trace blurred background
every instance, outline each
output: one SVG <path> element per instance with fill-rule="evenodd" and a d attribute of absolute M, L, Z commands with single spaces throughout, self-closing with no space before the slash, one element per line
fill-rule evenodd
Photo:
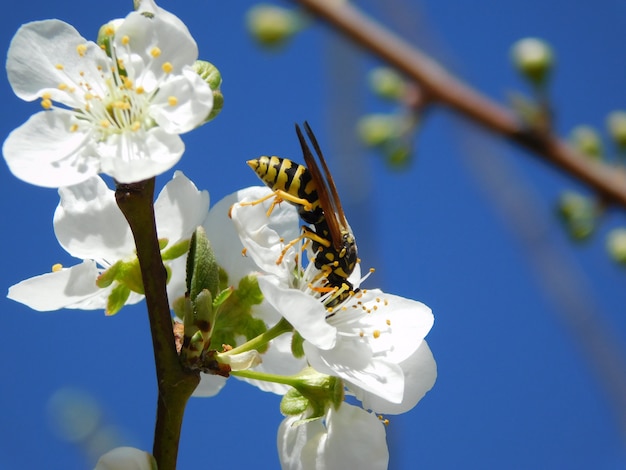
<path fill-rule="evenodd" d="M 211 195 L 212 203 L 238 189 L 259 183 L 244 161 L 265 153 L 301 159 L 293 123 L 308 120 L 324 149 L 357 240 L 364 266 L 377 268 L 366 284 L 425 302 L 435 312 L 435 325 L 427 339 L 439 366 L 437 384 L 415 409 L 401 416 L 391 416 L 387 434 L 393 469 L 508 468 L 618 469 L 626 467 L 626 270 L 606 254 L 606 235 L 625 223 L 623 211 L 607 210 L 589 240 L 575 243 L 554 214 L 563 191 L 586 192 L 581 186 L 536 159 L 439 107 L 431 110 L 408 137 L 415 153 L 397 165 L 361 144 L 356 124 L 365 114 L 398 112 L 398 105 L 373 96 L 367 74 L 381 63 L 350 45 L 325 25 L 313 22 L 284 46 L 270 50 L 258 46 L 246 28 L 246 15 L 253 2 L 161 1 L 159 5 L 179 15 L 199 43 L 200 58 L 213 62 L 223 74 L 224 110 L 213 122 L 183 137 L 188 149 L 177 167 Z M 2 320 L 0 403 L 0 469 L 26 468 L 67 469 L 92 468 L 98 455 L 115 445 L 131 445 L 150 451 L 155 412 L 156 385 L 147 318 L 143 302 L 107 319 L 101 311 L 36 312 L 0 296 Z M 581 123 L 595 127 L 612 153 L 605 125 L 609 112 L 626 108 L 626 4 L 617 0 L 568 2 L 561 0 L 392 1 L 381 3 L 367 0 L 358 5 L 432 55 L 473 86 L 500 103 L 508 101 L 511 92 L 530 92 L 511 64 L 509 47 L 521 37 L 534 36 L 548 40 L 556 54 L 556 67 L 550 86 L 557 133 L 567 137 Z M 232 379 L 216 398 L 190 400 L 182 433 L 179 468 L 278 468 L 275 431 L 282 419 L 278 407 L 280 398 Z M 76 263 L 57 245 L 51 218 L 59 199 L 55 190 L 33 187 L 14 178 L 3 162 L 0 172 L 4 257 L 0 289 L 49 270 L 54 263 Z M 79 7 L 75 2 L 18 1 L 0 19 L 0 48 L 5 51 L 21 23 L 56 17 L 74 25 L 86 38 L 95 39 L 99 27 L 110 19 L 125 16 L 133 6 L 129 0 Z M 38 103 L 24 103 L 14 96 L 5 77 L 0 82 L 2 138 L 40 109 Z M 174 170 L 158 178 L 160 189 Z"/>

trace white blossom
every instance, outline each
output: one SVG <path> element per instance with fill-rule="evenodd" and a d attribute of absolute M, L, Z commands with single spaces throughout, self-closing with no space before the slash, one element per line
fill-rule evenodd
<path fill-rule="evenodd" d="M 373 414 L 358 407 L 343 403 L 337 410 L 330 408 L 324 418 L 301 423 L 302 416 L 291 416 L 282 421 L 278 431 L 278 449 L 282 470 L 320 470 L 348 468 L 375 470 L 387 470 L 389 456 L 386 441 L 384 424 Z"/>
<path fill-rule="evenodd" d="M 298 225 L 290 226 L 285 234 L 284 212 L 295 211 L 291 205 L 284 203 L 275 208 L 268 219 L 267 210 L 271 201 L 256 205 L 235 205 L 231 211 L 232 217 L 247 254 L 256 264 L 260 273 L 258 281 L 266 301 L 278 312 L 287 319 L 304 339 L 303 347 L 308 363 L 319 372 L 342 378 L 350 391 L 356 395 L 366 407 L 385 413 L 402 413 L 413 407 L 433 385 L 436 378 L 436 364 L 424 339 L 433 324 L 433 314 L 427 306 L 419 302 L 383 292 L 377 289 L 362 289 L 341 304 L 329 310 L 324 303 L 325 297 L 317 288 L 324 279 L 311 261 L 306 267 L 300 260 L 308 254 L 297 243 L 283 254 L 283 247 L 298 234 Z M 268 188 L 249 189 L 249 196 L 244 202 L 255 201 L 268 193 Z M 350 279 L 355 288 L 359 287 L 359 269 Z M 274 220 L 279 220 L 280 224 L 274 225 Z"/>
<path fill-rule="evenodd" d="M 180 158 L 185 147 L 178 134 L 188 132 L 202 123 L 212 109 L 213 95 L 209 87 L 192 68 L 198 54 L 197 45 L 182 22 L 150 1 L 141 3 L 151 15 L 144 15 L 142 11 L 132 12 L 123 20 L 112 22 L 101 29 L 110 42 L 110 56 L 96 43 L 86 40 L 71 25 L 56 19 L 33 22 L 23 25 L 14 36 L 8 51 L 7 70 L 9 81 L 17 96 L 27 101 L 39 100 L 44 110 L 37 113 L 10 134 L 3 145 L 3 153 L 10 170 L 20 179 L 39 186 L 58 187 L 78 184 L 99 173 L 105 173 L 124 183 L 139 181 L 158 175 L 171 168 Z"/>
<path fill-rule="evenodd" d="M 102 289 L 96 283 L 98 276 L 119 261 L 132 261 L 136 259 L 134 241 L 127 222 L 116 203 L 114 191 L 110 190 L 102 179 L 96 176 L 80 184 L 59 189 L 60 201 L 54 216 L 54 230 L 60 244 L 70 255 L 83 260 L 80 264 L 24 280 L 10 288 L 8 297 L 39 311 L 51 311 L 63 308 L 86 309 L 105 309 L 115 283 Z M 159 239 L 167 239 L 166 249 L 190 237 L 195 228 L 202 223 L 208 209 L 210 195 L 205 191 L 198 191 L 194 184 L 180 172 L 176 172 L 173 179 L 169 181 L 159 195 L 155 203 L 155 215 Z M 171 300 L 185 293 L 185 256 L 166 262 L 173 272 L 168 285 L 168 293 Z M 132 291 L 125 304 L 138 303 L 144 296 Z"/>

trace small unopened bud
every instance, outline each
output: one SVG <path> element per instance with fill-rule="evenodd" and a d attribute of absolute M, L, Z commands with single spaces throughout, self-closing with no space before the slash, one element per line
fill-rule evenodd
<path fill-rule="evenodd" d="M 377 95 L 383 98 L 393 100 L 400 100 L 406 93 L 406 83 L 402 77 L 393 69 L 386 67 L 378 67 L 370 72 L 369 77 L 370 86 Z"/>
<path fill-rule="evenodd" d="M 610 113 L 607 119 L 607 124 L 610 136 L 614 141 L 617 147 L 621 150 L 626 150 L 626 111 L 615 111 Z"/>
<path fill-rule="evenodd" d="M 400 119 L 396 115 L 388 114 L 370 114 L 361 118 L 357 124 L 359 135 L 364 144 L 370 147 L 379 147 L 398 137 L 401 133 L 401 128 L 402 124 Z"/>
<path fill-rule="evenodd" d="M 594 200 L 590 198 L 574 192 L 569 191 L 562 194 L 559 202 L 558 213 L 570 237 L 576 241 L 581 241 L 587 239 L 594 232 L 598 215 L 598 208 Z"/>
<path fill-rule="evenodd" d="M 575 148 L 585 155 L 590 157 L 595 160 L 598 160 L 602 158 L 604 153 L 601 140 L 596 130 L 589 126 L 582 125 L 573 129 L 570 136 L 570 141 Z"/>
<path fill-rule="evenodd" d="M 284 45 L 300 28 L 300 19 L 297 13 L 288 9 L 267 4 L 258 4 L 250 9 L 247 14 L 247 26 L 250 33 L 259 44 L 270 47 L 276 47 Z"/>
<path fill-rule="evenodd" d="M 534 38 L 525 38 L 514 43 L 511 50 L 511 54 L 513 62 L 518 71 L 535 86 L 544 86 L 552 70 L 554 63 L 554 58 L 552 50 L 548 43 L 540 39 Z"/>
<path fill-rule="evenodd" d="M 608 235 L 607 240 L 607 249 L 611 257 L 617 262 L 621 264 L 626 264 L 626 229 L 622 228 L 612 230 Z"/>
<path fill-rule="evenodd" d="M 209 62 L 201 60 L 197 60 L 194 64 L 194 69 L 198 74 L 210 87 L 213 93 L 213 106 L 210 113 L 207 117 L 204 122 L 212 121 L 222 110 L 224 102 L 224 98 L 220 88 L 222 83 L 222 78 L 220 72 L 214 65 Z"/>

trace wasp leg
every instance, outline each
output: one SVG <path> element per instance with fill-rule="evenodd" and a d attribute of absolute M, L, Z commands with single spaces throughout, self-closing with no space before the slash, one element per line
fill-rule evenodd
<path fill-rule="evenodd" d="M 240 206 L 252 206 L 257 205 L 273 197 L 274 199 L 267 212 L 267 217 L 269 217 L 273 211 L 275 206 L 283 201 L 287 201 L 303 207 L 305 211 L 312 211 L 312 203 L 304 199 L 293 195 L 285 191 L 278 189 L 267 195 L 254 201 L 242 202 L 239 203 Z"/>

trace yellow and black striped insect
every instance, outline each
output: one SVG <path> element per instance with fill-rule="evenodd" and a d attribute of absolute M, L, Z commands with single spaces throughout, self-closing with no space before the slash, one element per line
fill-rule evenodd
<path fill-rule="evenodd" d="M 354 270 L 358 259 L 356 241 L 347 221 L 333 180 L 316 138 L 306 121 L 304 127 L 320 162 L 321 170 L 302 133 L 300 128 L 296 123 L 296 131 L 302 150 L 306 166 L 301 165 L 285 158 L 264 156 L 247 162 L 263 182 L 274 191 L 274 204 L 284 200 L 296 206 L 300 217 L 314 228 L 304 227 L 302 238 L 310 239 L 315 256 L 314 263 L 327 279 L 327 288 L 337 293 L 326 303 L 327 307 L 333 307 L 355 292 L 348 278 Z"/>

